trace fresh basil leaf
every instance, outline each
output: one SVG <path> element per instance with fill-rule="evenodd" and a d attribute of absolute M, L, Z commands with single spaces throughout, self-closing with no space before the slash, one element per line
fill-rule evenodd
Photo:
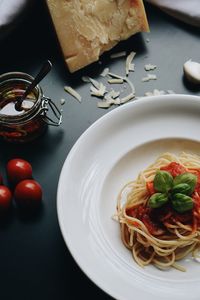
<path fill-rule="evenodd" d="M 189 190 L 188 195 L 191 195 L 193 192 L 195 188 L 197 181 L 197 176 L 191 173 L 187 172 L 185 173 L 184 173 L 175 177 L 173 183 L 173 187 L 174 189 L 177 185 L 181 184 L 185 183 L 183 184 L 188 184 L 190 187 L 190 192 Z"/>
<path fill-rule="evenodd" d="M 183 213 L 187 211 L 192 210 L 193 206 L 193 202 L 192 198 L 186 195 L 180 193 L 176 193 L 178 194 L 173 195 L 172 201 L 172 205 L 174 209 L 175 210 L 180 213 Z"/>
<path fill-rule="evenodd" d="M 156 194 L 153 194 L 150 198 L 148 203 L 149 207 L 154 208 L 158 208 L 162 206 L 166 203 L 168 202 L 168 198 L 166 194 L 158 193 L 154 193 Z"/>
<path fill-rule="evenodd" d="M 154 187 L 156 191 L 165 193 L 169 191 L 172 188 L 173 184 L 173 178 L 171 174 L 169 172 L 165 171 L 157 171 L 157 172 L 154 179 Z"/>
<path fill-rule="evenodd" d="M 172 194 L 181 193 L 181 194 L 190 195 L 191 193 L 191 188 L 189 184 L 185 183 L 181 183 L 176 185 L 175 185 L 172 190 Z"/>

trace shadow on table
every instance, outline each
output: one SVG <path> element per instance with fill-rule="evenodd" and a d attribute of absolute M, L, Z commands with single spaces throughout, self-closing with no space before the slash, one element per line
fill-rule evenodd
<path fill-rule="evenodd" d="M 14 208 L 13 205 L 12 205 L 9 210 L 5 213 L 1 213 L 0 216 L 0 231 L 5 230 L 7 228 L 13 223 L 16 213 Z"/>
<path fill-rule="evenodd" d="M 200 92 L 200 85 L 194 84 L 188 81 L 185 77 L 184 75 L 182 78 L 182 81 L 187 90 L 194 93 Z"/>
<path fill-rule="evenodd" d="M 16 211 L 16 215 L 22 223 L 32 223 L 30 224 L 37 222 L 43 218 L 44 212 L 44 205 L 42 202 L 39 206 L 34 209 L 23 209 L 17 208 Z"/>
<path fill-rule="evenodd" d="M 25 210 L 18 208 L 14 203 L 11 207 L 6 213 L 1 213 L 0 216 L 0 231 L 4 230 L 10 226 L 16 218 L 20 220 L 21 223 L 27 223 L 31 224 L 35 223 L 39 221 L 43 218 L 44 212 L 44 204 L 42 203 L 41 202 L 40 206 L 34 209 L 23 209 Z"/>
<path fill-rule="evenodd" d="M 3 140 L 0 141 L 0 146 L 1 152 L 0 156 L 3 157 L 4 161 L 8 161 L 8 160 L 13 158 L 13 152 L 15 155 L 15 157 L 18 157 L 29 160 L 28 157 L 30 157 L 34 159 L 41 159 L 45 154 L 46 152 L 49 155 L 53 153 L 62 141 L 64 135 L 64 131 L 60 128 L 56 129 L 57 128 L 52 128 L 52 130 L 47 129 L 47 130 L 43 135 L 31 142 L 23 143 L 13 143 L 7 142 Z"/>

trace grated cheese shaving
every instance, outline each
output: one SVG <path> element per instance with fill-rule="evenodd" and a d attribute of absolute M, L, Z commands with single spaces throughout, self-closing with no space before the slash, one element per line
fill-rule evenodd
<path fill-rule="evenodd" d="M 103 77 L 106 77 L 107 76 L 109 72 L 109 68 L 105 68 L 101 74 L 99 74 Z"/>
<path fill-rule="evenodd" d="M 60 98 L 60 104 L 63 105 L 65 104 L 66 100 L 62 98 L 61 100 Z"/>
<path fill-rule="evenodd" d="M 97 104 L 98 107 L 101 108 L 109 108 L 110 107 L 110 103 L 109 103 L 105 101 L 99 101 Z"/>
<path fill-rule="evenodd" d="M 114 78 L 122 79 L 129 84 L 129 85 L 131 89 L 131 91 L 134 95 L 135 93 L 135 88 L 131 81 L 126 77 L 123 77 L 113 73 L 109 72 L 108 75 Z"/>
<path fill-rule="evenodd" d="M 148 96 L 153 96 L 160 95 L 171 94 L 175 94 L 175 92 L 171 90 L 167 90 L 166 92 L 162 90 L 154 89 L 153 92 L 147 92 L 143 95 Z"/>
<path fill-rule="evenodd" d="M 108 79 L 108 83 L 113 84 L 121 84 L 125 81 L 123 79 L 119 79 L 118 78 L 114 79 Z"/>
<path fill-rule="evenodd" d="M 126 51 L 122 51 L 120 52 L 111 54 L 110 57 L 112 59 L 126 56 Z"/>
<path fill-rule="evenodd" d="M 91 82 L 90 81 L 88 76 L 82 76 L 82 81 L 87 83 Z"/>
<path fill-rule="evenodd" d="M 156 65 L 148 64 L 147 63 L 144 67 L 146 71 L 148 71 L 156 69 L 158 67 Z"/>
<path fill-rule="evenodd" d="M 112 90 L 104 97 L 109 96 L 110 96 L 110 97 L 115 99 L 115 98 L 119 97 L 120 93 L 121 92 L 117 91 Z"/>
<path fill-rule="evenodd" d="M 142 78 L 142 82 L 146 82 L 152 80 L 156 80 L 157 78 L 157 76 L 153 74 L 148 74 L 146 77 Z"/>
<path fill-rule="evenodd" d="M 126 60 L 126 76 L 128 76 L 130 70 L 131 71 L 132 71 L 132 67 L 129 67 L 132 65 L 132 61 L 136 54 L 136 53 L 132 51 L 127 57 Z"/>
<path fill-rule="evenodd" d="M 121 79 L 123 79 L 126 78 L 119 75 L 115 74 L 111 72 L 110 72 L 107 74 L 111 77 Z"/>
<path fill-rule="evenodd" d="M 131 93 L 130 94 L 126 96 L 121 99 L 120 104 L 123 104 L 129 101 L 134 98 L 135 98 L 135 94 Z"/>
<path fill-rule="evenodd" d="M 129 71 L 135 71 L 135 64 L 131 63 L 129 67 Z"/>
<path fill-rule="evenodd" d="M 90 89 L 91 93 L 92 96 L 103 97 L 106 91 L 106 87 L 100 82 L 99 84 L 99 88 L 98 89 L 92 85 L 91 85 Z"/>
<path fill-rule="evenodd" d="M 167 93 L 170 94 L 177 94 L 172 90 L 167 90 Z"/>
<path fill-rule="evenodd" d="M 76 92 L 73 88 L 69 86 L 65 86 L 64 89 L 64 90 L 72 96 L 77 100 L 78 100 L 80 103 L 82 98 L 80 94 Z"/>
<path fill-rule="evenodd" d="M 165 91 L 161 90 L 160 92 L 158 89 L 154 89 L 153 92 L 147 92 L 146 91 L 145 96 L 151 96 L 162 95 L 166 94 Z"/>
<path fill-rule="evenodd" d="M 96 89 L 100 89 L 100 83 L 96 80 L 92 78 L 89 77 L 89 80 Z"/>
<path fill-rule="evenodd" d="M 133 95 L 134 93 L 135 95 L 135 88 L 131 81 L 127 78 L 125 78 L 125 80 L 129 85 L 131 89 Z M 125 87 L 126 89 L 126 86 Z"/>

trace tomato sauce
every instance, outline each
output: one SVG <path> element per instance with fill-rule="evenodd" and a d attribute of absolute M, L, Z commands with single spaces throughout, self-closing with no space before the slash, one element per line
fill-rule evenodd
<path fill-rule="evenodd" d="M 172 162 L 166 166 L 160 168 L 160 170 L 166 171 L 170 173 L 173 177 L 175 177 L 184 173 L 187 172 L 187 169 L 178 163 L 176 162 Z"/>

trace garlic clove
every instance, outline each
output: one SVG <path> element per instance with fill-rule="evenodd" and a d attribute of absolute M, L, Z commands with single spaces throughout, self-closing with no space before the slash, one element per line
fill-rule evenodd
<path fill-rule="evenodd" d="M 187 81 L 189 81 L 194 84 L 200 84 L 200 63 L 192 61 L 193 60 L 189 60 L 185 62 L 183 68 L 185 77 L 189 80 Z"/>

